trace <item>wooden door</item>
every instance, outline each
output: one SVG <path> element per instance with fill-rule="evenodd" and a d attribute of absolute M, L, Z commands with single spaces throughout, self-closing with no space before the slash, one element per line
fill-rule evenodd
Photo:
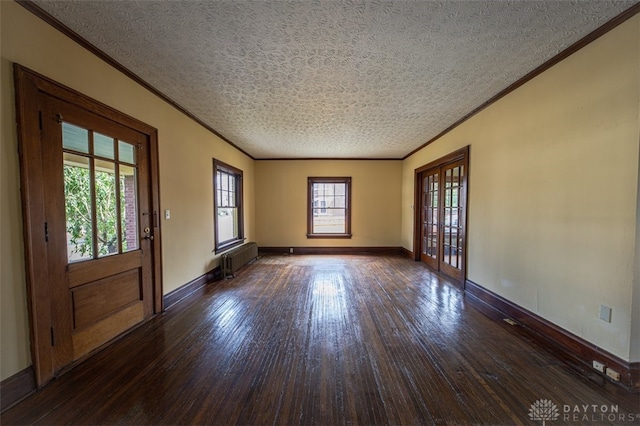
<path fill-rule="evenodd" d="M 441 183 L 440 233 L 439 256 L 439 270 L 459 281 L 463 280 L 464 251 L 464 218 L 465 214 L 464 201 L 464 179 L 466 171 L 463 161 L 458 161 L 442 167 L 440 171 Z"/>
<path fill-rule="evenodd" d="M 420 256 L 421 260 L 434 269 L 439 269 L 440 216 L 438 203 L 440 191 L 440 184 L 439 182 L 440 170 L 438 169 L 423 172 L 421 179 L 422 183 L 421 200 L 421 234 L 420 238 L 421 244 Z"/>
<path fill-rule="evenodd" d="M 466 195 L 468 161 L 465 148 L 426 166 L 416 170 L 417 201 L 419 209 L 417 220 L 416 244 L 419 248 L 419 255 L 415 258 L 422 261 L 432 268 L 461 282 L 465 279 L 466 251 Z"/>
<path fill-rule="evenodd" d="M 15 70 L 20 142 L 20 158 L 27 282 L 29 297 L 32 356 L 37 386 L 41 387 L 54 377 L 111 340 L 162 310 L 160 235 L 157 215 L 158 207 L 157 131 L 151 127 L 17 65 Z"/>
<path fill-rule="evenodd" d="M 144 153 L 148 151 L 148 141 L 145 135 L 68 103 L 46 96 L 44 100 L 42 142 L 45 160 L 43 167 L 48 262 L 47 266 L 50 279 L 54 373 L 62 369 L 153 314 L 153 297 L 151 275 L 152 214 L 149 196 L 148 158 Z"/>

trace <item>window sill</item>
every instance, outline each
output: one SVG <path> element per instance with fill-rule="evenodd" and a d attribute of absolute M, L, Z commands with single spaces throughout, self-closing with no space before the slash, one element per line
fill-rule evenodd
<path fill-rule="evenodd" d="M 224 244 L 214 250 L 215 254 L 220 254 L 224 252 L 228 251 L 244 243 L 246 239 L 242 238 L 244 239 L 235 240 Z"/>
<path fill-rule="evenodd" d="M 350 234 L 307 234 L 307 238 L 311 239 L 314 238 L 338 239 L 350 239 L 353 235 L 349 233 Z"/>

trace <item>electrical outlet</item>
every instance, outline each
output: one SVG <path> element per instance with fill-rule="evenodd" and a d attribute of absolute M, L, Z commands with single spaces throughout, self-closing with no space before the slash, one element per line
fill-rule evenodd
<path fill-rule="evenodd" d="M 605 365 L 597 361 L 593 360 L 592 363 L 594 369 L 602 373 L 605 373 Z"/>
<path fill-rule="evenodd" d="M 293 254 L 294 250 L 292 247 L 290 248 L 289 249 L 289 253 L 292 254 Z"/>
<path fill-rule="evenodd" d="M 606 375 L 615 381 L 620 381 L 620 373 L 616 372 L 618 371 L 613 370 L 610 368 L 606 368 Z"/>
<path fill-rule="evenodd" d="M 604 321 L 610 323 L 611 323 L 611 320 L 612 310 L 610 307 L 601 304 L 600 307 L 600 313 L 599 318 Z"/>

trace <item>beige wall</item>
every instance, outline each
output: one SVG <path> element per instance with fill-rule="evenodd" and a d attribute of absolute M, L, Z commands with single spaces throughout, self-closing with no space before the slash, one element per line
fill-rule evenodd
<path fill-rule="evenodd" d="M 403 174 L 402 241 L 404 247 L 413 249 L 413 213 L 414 169 L 463 146 L 470 145 L 468 245 L 468 278 L 496 293 L 626 360 L 630 360 L 633 271 L 637 261 L 634 243 L 636 237 L 638 184 L 640 64 L 640 16 L 636 16 L 480 113 L 427 147 L 405 160 Z M 612 323 L 606 323 L 598 318 L 600 303 L 613 308 Z"/>
<path fill-rule="evenodd" d="M 635 260 L 634 279 L 632 301 L 632 313 L 630 345 L 630 360 L 640 363 L 640 155 L 638 161 L 639 172 L 638 175 L 638 187 L 636 211 L 636 223 L 635 246 Z M 640 107 L 639 109 L 638 125 L 639 127 L 638 133 L 640 134 Z M 640 25 L 638 25 L 639 38 L 640 36 Z M 638 97 L 640 98 L 640 92 Z"/>
<path fill-rule="evenodd" d="M 413 187 L 414 169 L 461 147 L 471 144 L 468 278 L 624 359 L 640 362 L 640 329 L 630 321 L 640 318 L 640 246 L 638 226 L 640 111 L 640 15 L 619 27 L 487 109 L 431 145 L 403 161 L 253 161 L 36 18 L 14 2 L 0 1 L 1 30 L 0 97 L 0 381 L 30 365 L 24 270 L 14 98 L 11 63 L 15 61 L 147 123 L 159 129 L 161 209 L 171 209 L 172 219 L 162 221 L 164 290 L 166 294 L 217 265 L 213 250 L 212 157 L 242 169 L 245 177 L 245 226 L 248 238 L 267 246 L 403 246 L 413 250 Z M 353 176 L 353 238 L 349 240 L 307 240 L 306 235 L 306 180 L 308 176 Z M 611 325 L 597 319 L 600 302 L 614 308 Z"/>
<path fill-rule="evenodd" d="M 400 247 L 400 217 L 402 161 L 390 161 L 306 160 L 292 161 L 261 160 L 256 162 L 256 214 L 257 243 L 262 246 L 276 247 L 307 246 L 365 246 Z M 307 239 L 307 177 L 329 177 L 331 176 L 344 177 L 352 176 L 352 239 Z"/>
<path fill-rule="evenodd" d="M 22 230 L 12 68 L 12 63 L 16 62 L 100 101 L 157 128 L 159 137 L 161 209 L 171 209 L 171 219 L 161 221 L 164 289 L 165 294 L 201 275 L 217 265 L 218 260 L 214 255 L 212 157 L 217 158 L 244 171 L 245 208 L 245 227 L 247 239 L 255 239 L 253 194 L 254 168 L 253 161 L 64 36 L 14 2 L 0 1 L 1 27 L 1 105 L 2 129 L 0 145 L 1 151 L 0 237 L 1 257 L 0 306 L 1 310 L 0 341 L 0 381 L 31 365 L 29 341 L 22 239 Z"/>

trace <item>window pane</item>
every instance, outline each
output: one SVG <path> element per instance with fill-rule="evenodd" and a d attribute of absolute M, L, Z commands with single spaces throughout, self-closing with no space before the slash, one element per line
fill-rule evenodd
<path fill-rule="evenodd" d="M 346 231 L 345 210 L 339 209 L 326 209 L 327 213 L 314 216 L 313 225 L 313 233 L 326 234 L 345 233 Z"/>
<path fill-rule="evenodd" d="M 64 183 L 67 238 L 67 253 L 69 262 L 93 258 L 91 183 L 89 167 L 89 158 L 73 154 L 64 153 Z"/>
<path fill-rule="evenodd" d="M 222 191 L 222 174 L 219 170 L 216 174 L 216 187 L 218 191 Z M 220 205 L 220 199 L 222 198 L 218 198 L 218 205 Z M 221 192 L 220 193 L 221 195 Z"/>
<path fill-rule="evenodd" d="M 114 139 L 104 135 L 94 132 L 94 155 L 110 159 L 115 159 L 114 143 Z"/>
<path fill-rule="evenodd" d="M 122 165 L 119 167 L 120 173 L 120 192 L 122 247 L 123 252 L 134 250 L 138 248 L 137 198 L 136 175 L 136 169 L 133 167 Z"/>
<path fill-rule="evenodd" d="M 89 134 L 88 130 L 82 128 L 68 123 L 62 123 L 62 128 L 63 148 L 84 153 L 89 153 Z"/>
<path fill-rule="evenodd" d="M 119 159 L 120 161 L 132 164 L 136 164 L 136 161 L 134 147 L 132 144 L 123 141 L 119 141 L 118 145 L 119 155 Z"/>
<path fill-rule="evenodd" d="M 98 257 L 114 254 L 118 252 L 118 229 L 116 195 L 116 187 L 115 164 L 111 162 L 96 160 L 95 165 L 96 219 L 98 246 Z"/>
<path fill-rule="evenodd" d="M 237 212 L 237 208 L 219 208 L 218 211 L 217 225 L 218 233 L 218 239 L 220 243 L 231 240 L 239 238 L 238 231 Z"/>
<path fill-rule="evenodd" d="M 228 191 L 229 187 L 229 177 L 226 173 L 222 173 L 222 187 L 223 191 Z"/>

